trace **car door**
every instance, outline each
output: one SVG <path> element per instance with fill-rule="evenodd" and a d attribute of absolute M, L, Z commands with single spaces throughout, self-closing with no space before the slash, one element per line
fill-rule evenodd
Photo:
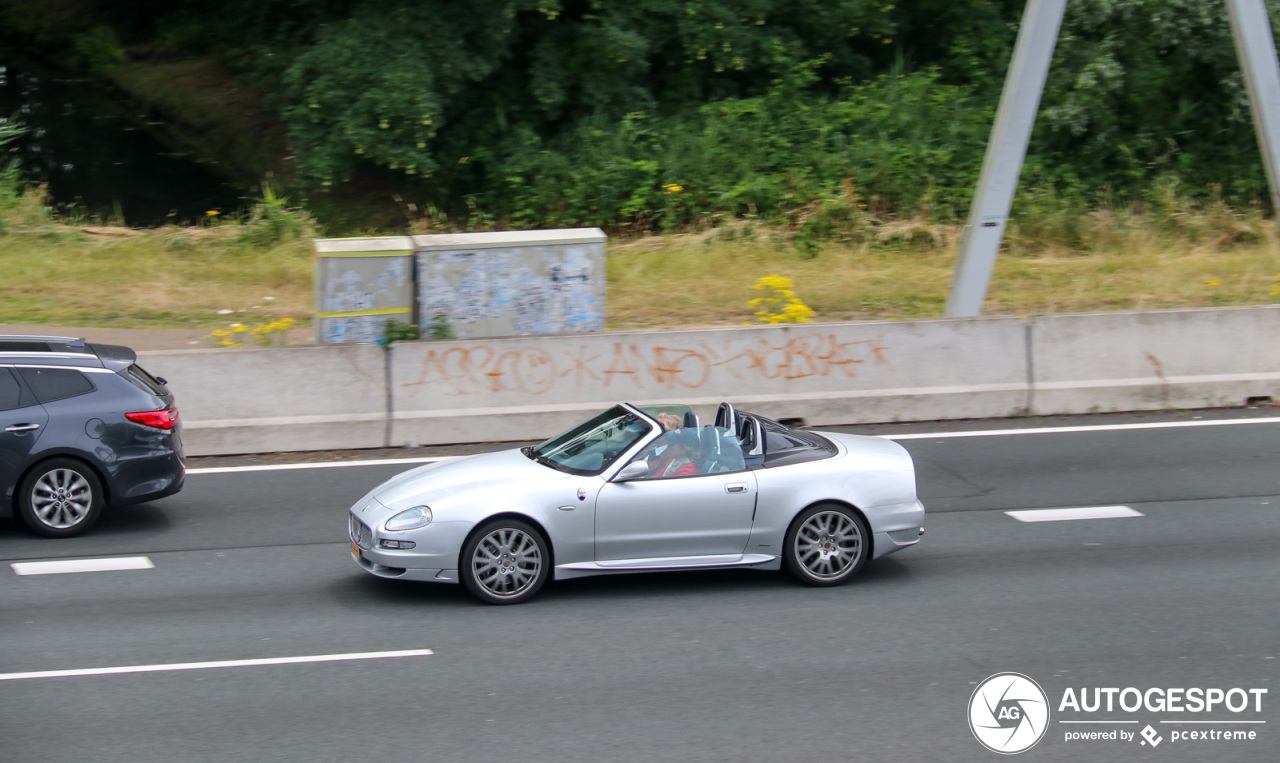
<path fill-rule="evenodd" d="M 48 421 L 47 413 L 18 382 L 9 368 L 0 367 L 0 487 L 6 500 L 11 500 L 15 493 L 16 487 L 15 483 L 31 451 Z"/>
<path fill-rule="evenodd" d="M 718 441 L 697 461 L 701 472 L 685 476 L 660 477 L 606 483 L 598 493 L 596 505 L 596 560 L 600 561 L 743 554 L 749 536 L 755 509 L 757 488 L 754 474 L 746 470 L 739 449 L 735 456 L 736 438 L 729 434 L 723 441 Z"/>

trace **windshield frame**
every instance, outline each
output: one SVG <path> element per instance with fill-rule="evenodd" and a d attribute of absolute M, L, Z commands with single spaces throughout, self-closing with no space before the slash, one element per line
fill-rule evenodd
<path fill-rule="evenodd" d="M 614 406 L 535 446 L 529 446 L 521 451 L 531 460 L 561 472 L 578 476 L 598 476 L 620 462 L 625 463 L 627 455 L 651 439 L 660 428 L 650 417 L 628 405 L 621 404 Z M 610 427 L 632 427 L 639 424 L 633 437 L 601 452 L 601 465 L 597 468 L 585 468 L 569 463 L 570 459 L 580 456 L 580 452 L 564 457 L 569 448 L 580 443 L 587 443 L 591 437 Z M 597 441 L 588 443 L 590 447 L 606 447 L 608 442 Z"/>

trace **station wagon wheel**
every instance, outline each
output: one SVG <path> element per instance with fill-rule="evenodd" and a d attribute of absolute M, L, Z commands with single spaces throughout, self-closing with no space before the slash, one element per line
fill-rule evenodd
<path fill-rule="evenodd" d="M 839 504 L 821 504 L 802 511 L 792 523 L 785 537 L 784 557 L 788 570 L 801 581 L 812 586 L 834 586 L 845 582 L 856 574 L 866 562 L 870 549 L 869 542 L 870 534 L 863 519 L 853 510 Z"/>
<path fill-rule="evenodd" d="M 500 519 L 484 525 L 466 542 L 459 560 L 462 581 L 469 591 L 482 601 L 492 604 L 514 604 L 528 600 L 541 588 L 549 574 L 550 560 L 546 542 L 541 533 L 527 523 L 512 519 Z"/>
<path fill-rule="evenodd" d="M 39 464 L 24 479 L 18 493 L 18 513 L 26 525 L 35 533 L 48 537 L 70 537 L 84 532 L 96 522 L 105 504 L 104 491 L 95 473 L 82 462 L 67 458 L 54 458 Z"/>

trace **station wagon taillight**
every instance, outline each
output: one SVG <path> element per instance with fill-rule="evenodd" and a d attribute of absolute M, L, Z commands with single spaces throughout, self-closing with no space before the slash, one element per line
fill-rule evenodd
<path fill-rule="evenodd" d="M 128 413 L 124 414 L 128 420 L 150 427 L 165 430 L 173 429 L 177 425 L 178 419 L 178 411 L 175 406 L 164 410 Z"/>

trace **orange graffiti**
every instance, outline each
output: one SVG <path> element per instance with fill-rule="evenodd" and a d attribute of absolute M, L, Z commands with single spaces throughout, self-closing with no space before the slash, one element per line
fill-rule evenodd
<path fill-rule="evenodd" d="M 555 387 L 585 388 L 601 386 L 611 388 L 615 381 L 629 380 L 633 389 L 698 389 L 711 382 L 721 369 L 735 380 L 767 379 L 801 383 L 808 378 L 838 375 L 851 379 L 858 377 L 858 365 L 871 361 L 872 365 L 890 367 L 882 335 L 870 340 L 842 341 L 833 333 L 812 333 L 791 338 L 780 345 L 762 339 L 743 344 L 727 338 L 717 346 L 702 342 L 696 347 L 642 346 L 615 341 L 610 353 L 595 352 L 586 344 L 555 354 L 542 349 L 498 351 L 485 344 L 446 346 L 427 350 L 417 380 L 403 386 L 441 385 L 446 395 L 468 395 L 514 391 L 540 395 Z"/>

